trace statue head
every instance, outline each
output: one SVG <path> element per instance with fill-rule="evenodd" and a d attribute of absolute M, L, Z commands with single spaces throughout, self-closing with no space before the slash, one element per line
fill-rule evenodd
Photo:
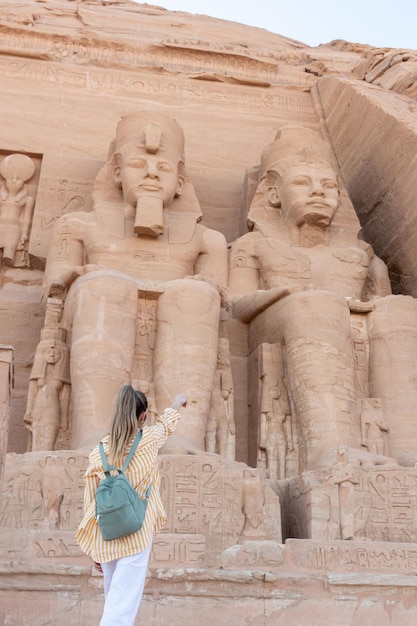
<path fill-rule="evenodd" d="M 4 180 L 5 189 L 12 194 L 16 194 L 24 188 L 25 182 L 31 179 L 35 172 L 35 165 L 33 161 L 29 156 L 19 153 L 14 153 L 6 156 L 2 161 L 0 165 L 0 173 Z"/>
<path fill-rule="evenodd" d="M 41 331 L 41 336 L 36 351 L 30 378 L 33 379 L 44 378 L 48 366 L 54 366 L 54 378 L 70 384 L 69 361 L 69 351 L 66 342 L 66 330 L 59 326 L 46 326 Z"/>
<path fill-rule="evenodd" d="M 184 177 L 182 171 L 183 164 L 184 136 L 182 130 L 175 120 L 153 112 L 141 111 L 126 115 L 118 123 L 112 159 L 113 167 L 113 178 L 117 186 L 121 188 L 125 200 L 130 206 L 135 207 L 141 198 L 150 198 L 162 202 L 163 207 L 169 206 L 174 198 L 181 194 L 184 183 Z"/>
<path fill-rule="evenodd" d="M 201 210 L 191 181 L 186 172 L 184 160 L 184 135 L 182 129 L 175 120 L 154 111 L 141 110 L 125 115 L 117 125 L 115 137 L 111 143 L 107 160 L 95 178 L 93 193 L 94 210 L 101 226 L 118 238 L 124 238 L 129 232 L 131 220 L 136 235 L 156 238 L 165 233 L 171 242 L 188 242 L 193 235 L 196 222 L 201 219 Z"/>
<path fill-rule="evenodd" d="M 288 225 L 299 228 L 305 224 L 317 225 L 325 228 L 331 223 L 338 207 L 340 192 L 336 173 L 332 165 L 329 150 L 317 132 L 304 127 L 288 125 L 281 128 L 278 132 L 275 141 L 264 150 L 261 161 L 261 177 L 265 187 L 269 205 L 280 210 L 282 221 Z"/>

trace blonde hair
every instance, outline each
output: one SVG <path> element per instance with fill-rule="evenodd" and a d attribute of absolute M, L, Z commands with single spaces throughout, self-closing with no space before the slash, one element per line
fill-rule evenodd
<path fill-rule="evenodd" d="M 117 396 L 111 422 L 109 450 L 110 463 L 115 463 L 122 456 L 126 446 L 130 439 L 136 434 L 138 426 L 138 419 L 141 414 L 147 410 L 148 404 L 146 396 L 141 392 L 136 390 L 130 385 L 124 385 L 120 390 Z"/>

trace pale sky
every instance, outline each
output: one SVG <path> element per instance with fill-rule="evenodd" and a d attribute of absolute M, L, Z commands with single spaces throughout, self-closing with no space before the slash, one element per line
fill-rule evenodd
<path fill-rule="evenodd" d="M 300 41 L 312 47 L 338 39 L 380 47 L 407 48 L 417 50 L 417 0 L 252 0 L 175 0 L 161 0 L 147 3 L 165 8 L 172 11 L 184 11 L 189 13 L 200 14 L 267 29 L 272 32 Z"/>

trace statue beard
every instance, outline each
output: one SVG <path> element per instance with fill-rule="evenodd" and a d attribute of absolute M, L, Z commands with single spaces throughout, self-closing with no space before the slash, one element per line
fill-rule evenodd
<path fill-rule="evenodd" d="M 164 233 L 163 208 L 163 202 L 161 198 L 150 196 L 141 196 L 137 199 L 134 226 L 134 230 L 137 236 L 138 235 L 153 237 L 157 237 Z"/>
<path fill-rule="evenodd" d="M 299 229 L 299 245 L 303 247 L 313 247 L 327 242 L 327 225 L 321 222 L 313 223 L 304 222 Z"/>
<path fill-rule="evenodd" d="M 304 214 L 302 220 L 299 224 L 300 245 L 304 247 L 311 247 L 326 243 L 327 235 L 327 230 L 330 225 L 333 216 L 319 209 L 314 209 L 311 211 Z"/>

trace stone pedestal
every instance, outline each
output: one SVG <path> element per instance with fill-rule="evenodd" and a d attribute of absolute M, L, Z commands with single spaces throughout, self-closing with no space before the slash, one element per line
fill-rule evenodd
<path fill-rule="evenodd" d="M 290 481 L 288 487 L 288 498 L 284 522 L 284 536 L 307 538 L 322 541 L 340 539 L 412 543 L 417 541 L 417 470 L 413 468 L 375 466 L 365 467 L 352 466 L 341 468 L 336 466 L 322 471 L 304 473 L 300 478 Z"/>
<path fill-rule="evenodd" d="M 248 543 L 244 546 L 232 546 L 222 553 L 216 566 L 210 568 L 184 561 L 182 566 L 150 562 L 143 600 L 135 624 L 144 622 L 152 626 L 178 625 L 193 622 L 197 613 L 199 625 L 209 626 L 215 621 L 219 626 L 259 624 L 266 625 L 296 624 L 302 626 L 325 624 L 379 626 L 383 624 L 416 624 L 417 608 L 414 600 L 417 584 L 417 543 L 343 541 L 322 541 L 289 539 L 283 544 L 269 541 Z M 93 569 L 90 561 L 81 555 L 54 556 L 29 547 L 39 545 L 43 531 L 9 531 L 8 542 L 21 541 L 22 552 L 37 556 L 36 560 L 7 559 L 0 562 L 0 596 L 1 616 L 5 623 L 15 623 L 21 626 L 32 626 L 38 618 L 45 620 L 45 606 L 53 624 L 62 617 L 76 626 L 99 622 L 103 603 L 103 579 Z M 68 541 L 68 533 L 56 531 L 55 546 Z"/>

